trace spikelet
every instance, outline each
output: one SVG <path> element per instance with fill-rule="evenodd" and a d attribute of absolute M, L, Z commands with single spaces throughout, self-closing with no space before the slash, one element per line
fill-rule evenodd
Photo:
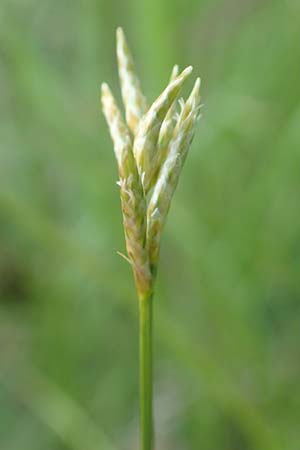
<path fill-rule="evenodd" d="M 197 80 L 187 102 L 181 101 L 181 112 L 175 116 L 176 99 L 185 80 L 193 69 L 189 66 L 178 76 L 178 66 L 174 66 L 169 84 L 148 110 L 145 99 L 141 91 L 139 82 L 134 70 L 132 58 L 123 31 L 119 28 L 117 32 L 117 54 L 122 94 L 126 115 L 127 127 L 117 106 L 114 98 L 107 84 L 102 84 L 102 106 L 114 145 L 120 178 L 119 182 L 127 253 L 134 272 L 136 286 L 140 299 L 147 298 L 152 291 L 157 268 L 161 235 L 174 191 L 189 148 L 193 138 L 196 122 L 199 115 L 199 95 L 200 79 Z"/>
<path fill-rule="evenodd" d="M 136 135 L 133 149 L 139 173 L 141 177 L 145 193 L 147 194 L 150 188 L 156 169 L 156 162 L 157 144 L 161 126 L 169 109 L 176 98 L 185 80 L 190 74 L 192 70 L 192 66 L 189 66 L 178 76 L 171 82 L 168 85 L 159 97 L 154 102 L 140 122 Z"/>
<path fill-rule="evenodd" d="M 174 100 L 168 111 L 160 129 L 157 147 L 157 152 L 155 156 L 154 166 L 154 174 L 150 184 L 151 188 L 155 184 L 161 166 L 166 157 L 169 145 L 176 123 L 175 119 L 176 109 L 176 100 Z M 170 79 L 170 83 L 178 76 L 179 68 L 177 64 L 173 68 Z"/>
<path fill-rule="evenodd" d="M 114 143 L 114 148 L 117 161 L 120 179 L 118 183 L 120 190 L 127 253 L 133 269 L 137 287 L 139 292 L 150 291 L 151 277 L 148 261 L 148 256 L 145 248 L 146 232 L 146 204 L 141 183 L 136 166 L 132 150 L 131 138 L 128 130 L 123 120 L 114 98 L 107 84 L 103 82 L 102 89 L 102 103 L 103 111 L 107 121 L 112 139 Z"/>
<path fill-rule="evenodd" d="M 118 28 L 116 33 L 117 39 L 117 52 L 118 68 L 122 94 L 126 115 L 126 121 L 130 130 L 135 134 L 138 125 L 141 117 L 143 116 L 147 109 L 147 102 L 141 90 L 140 83 L 135 71 L 133 60 L 122 28 Z"/>
<path fill-rule="evenodd" d="M 194 87 L 186 103 L 182 104 L 182 108 L 174 132 L 173 136 L 170 142 L 167 157 L 162 166 L 150 200 L 147 212 L 147 245 L 150 263 L 152 270 L 157 267 L 161 235 L 162 231 L 169 209 L 172 197 L 176 188 L 183 165 L 194 135 L 195 125 L 199 115 L 199 108 L 200 98 L 199 93 L 200 81 L 199 77 L 195 83 Z"/>
<path fill-rule="evenodd" d="M 176 104 L 175 100 L 170 107 L 163 122 L 159 133 L 158 146 L 158 153 L 160 153 L 160 160 L 164 159 L 162 154 L 164 150 L 168 145 L 172 136 L 173 131 L 176 123 L 175 120 Z M 179 66 L 175 65 L 172 70 L 170 81 L 171 82 L 178 76 Z"/>

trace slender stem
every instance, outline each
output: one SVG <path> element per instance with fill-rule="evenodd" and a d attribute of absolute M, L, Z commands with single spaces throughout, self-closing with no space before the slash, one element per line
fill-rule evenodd
<path fill-rule="evenodd" d="M 153 389 L 152 362 L 152 313 L 153 305 L 152 295 L 141 298 L 139 302 L 139 342 L 140 364 L 140 412 L 141 442 L 140 446 L 141 450 L 153 450 L 153 428 L 152 393 Z"/>

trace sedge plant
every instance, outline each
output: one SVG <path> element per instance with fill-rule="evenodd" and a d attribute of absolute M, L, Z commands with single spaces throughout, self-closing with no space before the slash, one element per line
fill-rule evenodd
<path fill-rule="evenodd" d="M 153 409 L 152 334 L 153 300 L 154 285 L 157 271 L 162 231 L 166 220 L 170 205 L 185 159 L 193 138 L 200 107 L 200 78 L 196 79 L 194 86 L 187 100 L 179 99 L 180 108 L 177 112 L 177 99 L 184 82 L 192 72 L 192 66 L 187 67 L 180 74 L 177 64 L 173 68 L 170 80 L 165 89 L 150 106 L 142 92 L 140 83 L 136 73 L 133 61 L 123 30 L 117 28 L 117 58 L 122 97 L 125 111 L 125 120 L 108 85 L 102 83 L 102 107 L 114 146 L 119 175 L 118 185 L 120 192 L 127 256 L 124 255 L 132 267 L 139 304 L 139 348 L 140 370 L 140 450 L 153 450 Z"/>

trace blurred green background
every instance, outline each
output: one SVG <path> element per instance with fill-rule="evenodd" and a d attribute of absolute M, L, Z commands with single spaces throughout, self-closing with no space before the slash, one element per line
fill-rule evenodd
<path fill-rule="evenodd" d="M 0 7 L 0 429 L 0 450 L 137 450 L 138 422 L 137 302 L 130 268 L 115 252 L 124 249 L 115 159 L 100 106 L 100 83 L 107 80 L 120 100 L 115 57 L 115 28 L 121 24 L 125 29 L 147 97 L 154 100 L 166 83 L 173 64 L 194 65 L 194 76 L 201 74 L 203 114 L 173 202 L 164 235 L 155 305 L 155 397 L 157 450 L 300 450 L 300 288 L 299 284 L 300 234 L 300 80 L 300 4 L 298 0 L 151 0 L 77 0 L 2 0 Z M 183 95 L 193 86 L 190 79 Z"/>

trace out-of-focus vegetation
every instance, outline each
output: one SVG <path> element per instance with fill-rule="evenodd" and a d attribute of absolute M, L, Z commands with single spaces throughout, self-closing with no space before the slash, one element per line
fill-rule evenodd
<path fill-rule="evenodd" d="M 202 76 L 203 114 L 170 213 L 164 237 L 155 305 L 156 408 L 158 450 L 299 450 L 300 435 L 300 349 L 300 210 L 300 85 L 299 81 L 300 3 L 296 0 L 239 1 L 203 0 L 90 0 L 72 1 L 2 0 L 0 7 L 0 327 L 0 450 L 127 450 L 137 448 L 138 373 L 137 352 L 137 302 L 130 268 L 115 252 L 124 248 L 116 169 L 112 147 L 100 109 L 99 94 L 100 81 L 108 80 L 119 97 L 114 46 L 116 25 L 124 26 L 148 97 L 153 100 L 168 80 L 172 64 L 194 64 L 194 73 Z"/>

